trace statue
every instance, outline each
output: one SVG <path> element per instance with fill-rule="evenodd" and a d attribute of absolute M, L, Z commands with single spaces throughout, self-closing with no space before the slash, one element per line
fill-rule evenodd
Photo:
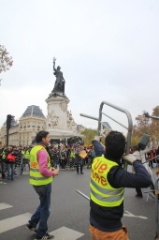
<path fill-rule="evenodd" d="M 53 90 L 52 91 L 51 96 L 56 95 L 54 96 L 59 95 L 61 96 L 61 94 L 65 96 L 65 80 L 63 76 L 63 73 L 59 70 L 61 69 L 59 65 L 56 69 L 55 66 L 55 64 L 56 60 L 57 59 L 53 58 L 53 66 L 54 74 L 56 77 L 56 79 Z"/>
<path fill-rule="evenodd" d="M 52 116 L 51 120 L 52 126 L 53 127 L 58 125 L 58 121 L 59 117 L 57 116 Z"/>
<path fill-rule="evenodd" d="M 72 116 L 72 115 L 71 111 L 67 111 L 67 125 L 68 129 L 74 130 L 72 129 L 76 128 L 76 125 Z"/>

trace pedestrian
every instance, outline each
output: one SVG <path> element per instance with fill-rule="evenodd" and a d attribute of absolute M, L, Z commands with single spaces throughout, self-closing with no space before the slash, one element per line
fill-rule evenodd
<path fill-rule="evenodd" d="M 13 150 L 13 147 L 12 146 L 8 146 L 6 154 L 6 158 L 5 161 L 7 165 L 7 179 L 10 181 L 14 181 L 14 169 L 15 165 L 16 155 Z"/>
<path fill-rule="evenodd" d="M 139 187 L 149 187 L 152 183 L 151 178 L 147 171 L 140 161 L 139 161 L 131 154 L 124 157 L 125 160 L 132 164 L 135 170 L 134 174 L 126 171 L 122 168 L 122 164 L 121 160 L 124 153 L 125 145 L 125 138 L 122 133 L 115 131 L 111 131 L 107 136 L 105 142 L 106 151 L 105 152 L 105 156 L 100 156 L 95 158 L 92 165 L 91 177 L 90 190 L 91 188 L 90 201 L 90 233 L 93 240 L 98 240 L 96 239 L 105 240 L 109 239 L 114 240 L 128 240 L 127 228 L 123 226 L 121 220 L 123 215 L 124 189 L 126 187 L 134 188 Z"/>
<path fill-rule="evenodd" d="M 1 178 L 4 179 L 5 179 L 5 156 L 4 158 L 3 154 L 5 147 L 2 146 L 2 142 L 0 142 L 0 157 L 1 171 Z"/>
<path fill-rule="evenodd" d="M 55 237 L 47 232 L 48 231 L 48 227 L 47 222 L 50 214 L 51 196 L 51 190 L 52 186 L 51 186 L 54 176 L 58 174 L 59 170 L 51 168 L 51 162 L 49 149 L 48 147 L 50 139 L 49 136 L 49 132 L 45 131 L 41 131 L 37 133 L 36 138 L 37 145 L 34 146 L 30 152 L 30 183 L 34 188 L 37 194 L 39 195 L 40 203 L 39 207 L 38 207 L 26 226 L 29 230 L 35 231 L 37 235 L 36 239 L 52 239 Z"/>
<path fill-rule="evenodd" d="M 30 159 L 29 161 L 30 157 L 30 151 L 28 147 L 26 147 L 24 151 L 23 160 L 23 166 L 22 167 L 26 166 L 27 164 L 30 171 Z"/>
<path fill-rule="evenodd" d="M 75 155 L 75 151 L 74 148 L 71 148 L 70 154 L 69 157 L 69 164 L 70 170 L 73 170 L 74 168 Z"/>
<path fill-rule="evenodd" d="M 80 173 L 83 174 L 83 164 L 84 166 L 83 162 L 87 154 L 86 155 L 86 151 L 84 151 L 84 147 L 81 145 L 76 148 L 75 156 L 76 170 L 78 175 L 79 173 L 79 167 L 80 169 Z"/>
<path fill-rule="evenodd" d="M 94 149 L 94 158 L 98 156 L 104 156 L 105 150 L 103 145 L 98 141 L 97 140 L 93 140 L 92 142 Z"/>
<path fill-rule="evenodd" d="M 67 162 L 67 151 L 65 146 L 64 143 L 61 147 L 60 152 L 60 164 L 62 169 L 65 169 Z"/>
<path fill-rule="evenodd" d="M 142 162 L 142 155 L 140 154 L 140 150 L 139 145 L 135 145 L 137 146 L 134 146 L 133 150 L 133 154 L 136 158 Z M 136 188 L 136 193 L 135 197 L 142 198 L 143 198 L 143 196 L 141 188 L 137 187 Z M 134 174 L 134 169 L 132 166 L 133 172 Z"/>

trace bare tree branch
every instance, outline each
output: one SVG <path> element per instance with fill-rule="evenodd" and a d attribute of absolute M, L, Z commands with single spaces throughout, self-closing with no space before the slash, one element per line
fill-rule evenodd
<path fill-rule="evenodd" d="M 10 68 L 13 64 L 13 60 L 11 56 L 9 56 L 9 53 L 8 53 L 6 48 L 2 45 L 0 45 L 0 73 L 3 73 L 1 72 L 6 71 L 10 69 Z"/>

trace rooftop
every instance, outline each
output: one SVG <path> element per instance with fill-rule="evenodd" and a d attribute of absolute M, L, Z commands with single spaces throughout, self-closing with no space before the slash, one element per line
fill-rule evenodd
<path fill-rule="evenodd" d="M 27 117 L 31 117 L 29 116 L 36 117 L 45 118 L 44 113 L 43 115 L 41 108 L 40 110 L 39 106 L 31 105 L 32 106 L 28 106 L 24 113 L 23 112 L 22 118 Z"/>

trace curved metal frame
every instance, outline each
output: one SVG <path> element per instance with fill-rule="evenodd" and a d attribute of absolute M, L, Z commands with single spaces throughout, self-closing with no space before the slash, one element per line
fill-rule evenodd
<path fill-rule="evenodd" d="M 98 122 L 98 134 L 99 136 L 102 135 L 101 129 L 102 123 L 102 115 L 106 116 L 107 117 L 115 122 L 124 128 L 127 129 L 128 133 L 127 133 L 126 150 L 126 154 L 129 154 L 129 151 L 131 142 L 131 138 L 132 134 L 133 126 L 132 118 L 130 114 L 127 110 L 110 103 L 105 101 L 104 101 L 100 104 L 99 113 L 99 118 L 98 118 L 91 116 L 83 114 L 79 114 L 84 117 L 86 117 L 95 120 L 99 121 Z M 125 126 L 121 123 L 117 121 L 108 115 L 103 112 L 103 106 L 106 105 L 115 109 L 125 114 L 126 114 L 128 121 L 128 127 Z M 127 162 L 124 162 L 124 169 L 127 169 Z"/>
<path fill-rule="evenodd" d="M 98 135 L 101 135 L 102 116 L 103 115 L 104 115 L 112 120 L 124 128 L 128 130 L 127 136 L 126 149 L 126 154 L 129 154 L 130 147 L 131 141 L 132 132 L 133 128 L 133 124 L 131 114 L 125 109 L 117 106 L 108 102 L 104 101 L 100 104 L 99 112 L 98 127 Z M 103 106 L 106 105 L 115 109 L 121 112 L 126 114 L 128 121 L 128 127 L 124 126 L 123 124 L 117 121 L 108 115 L 104 113 L 103 112 Z M 127 169 L 127 162 L 125 162 L 124 165 L 124 169 Z"/>

